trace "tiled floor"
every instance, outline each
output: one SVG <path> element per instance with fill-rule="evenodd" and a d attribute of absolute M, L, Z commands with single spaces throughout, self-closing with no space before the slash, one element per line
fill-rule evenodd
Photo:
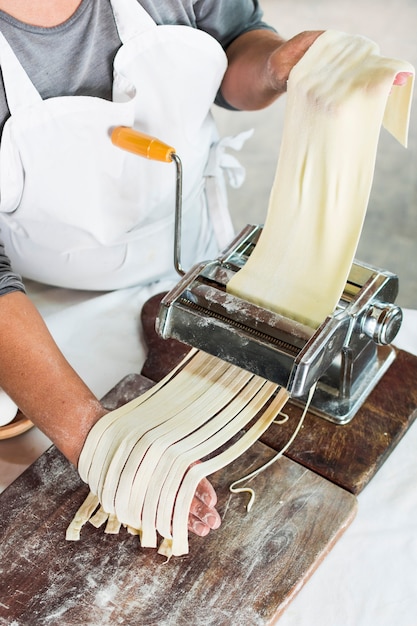
<path fill-rule="evenodd" d="M 400 279 L 400 292 L 397 302 L 404 307 L 417 309 L 417 93 L 415 91 L 410 126 L 409 145 L 407 151 L 383 129 L 380 138 L 374 181 L 366 218 L 357 254 L 358 259 L 396 273 Z M 366 0 L 361 3 L 335 2 L 331 0 L 261 0 L 267 21 L 277 28 L 282 35 L 288 38 L 303 30 L 331 28 L 351 33 L 366 35 L 380 45 L 382 55 L 408 60 L 417 68 L 417 0 Z M 248 171 L 246 181 L 242 189 L 230 191 L 231 209 L 236 227 L 240 228 L 247 223 L 263 223 L 278 155 L 285 103 L 285 97 L 263 112 L 243 113 L 215 111 L 222 133 L 230 134 L 249 128 L 255 128 L 255 135 L 246 143 L 238 158 Z"/>

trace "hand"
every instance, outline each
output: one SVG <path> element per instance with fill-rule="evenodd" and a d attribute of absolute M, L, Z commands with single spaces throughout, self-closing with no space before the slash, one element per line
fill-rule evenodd
<path fill-rule="evenodd" d="M 188 522 L 188 529 L 195 534 L 202 537 L 206 536 L 210 531 L 219 528 L 221 521 L 220 515 L 215 508 L 217 501 L 217 496 L 213 487 L 205 477 L 199 484 L 191 505 Z"/>
<path fill-rule="evenodd" d="M 286 90 L 286 86 L 290 73 L 293 68 L 301 59 L 315 41 L 325 31 L 305 31 L 300 33 L 288 40 L 283 42 L 273 53 L 270 60 L 270 65 L 272 72 L 272 80 L 275 84 L 275 88 L 278 93 Z"/>
<path fill-rule="evenodd" d="M 263 108 L 270 104 L 281 94 L 286 91 L 287 81 L 291 70 L 317 38 L 321 35 L 324 31 L 306 31 L 299 34 L 287 41 L 274 32 L 265 29 L 246 32 L 234 40 L 226 50 L 228 58 L 228 67 L 223 79 L 221 89 L 224 97 L 228 103 L 238 109 L 247 110 L 255 110 Z"/>
<path fill-rule="evenodd" d="M 395 76 L 394 83 L 392 84 L 399 86 L 404 86 L 407 82 L 409 78 L 413 74 L 410 72 L 400 72 Z"/>

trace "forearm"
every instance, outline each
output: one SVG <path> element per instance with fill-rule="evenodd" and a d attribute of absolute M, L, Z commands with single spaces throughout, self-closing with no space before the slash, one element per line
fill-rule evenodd
<path fill-rule="evenodd" d="M 241 110 L 255 110 L 264 108 L 269 105 L 285 92 L 288 77 L 293 66 L 298 62 L 322 31 L 311 31 L 301 33 L 287 41 L 272 31 L 266 30 L 255 30 L 246 33 L 237 38 L 227 49 L 228 65 L 221 87 L 222 95 L 230 105 Z"/>
<path fill-rule="evenodd" d="M 23 413 L 45 433 L 72 463 L 77 464 L 78 457 L 86 437 L 93 424 L 106 412 L 97 399 L 82 381 L 60 352 L 41 317 L 27 296 L 20 292 L 13 292 L 0 297 L 0 359 L 0 386 L 12 397 Z"/>

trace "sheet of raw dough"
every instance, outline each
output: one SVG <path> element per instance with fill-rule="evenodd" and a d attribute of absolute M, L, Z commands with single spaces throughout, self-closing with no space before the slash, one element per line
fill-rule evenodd
<path fill-rule="evenodd" d="M 367 38 L 328 30 L 320 36 L 290 73 L 282 142 L 265 225 L 260 240 L 245 266 L 232 278 L 227 287 L 230 293 L 316 328 L 335 308 L 343 291 L 356 250 L 365 215 L 372 183 L 378 139 L 382 123 L 401 143 L 406 144 L 413 80 L 411 75 L 405 86 L 392 86 L 398 72 L 414 72 L 413 66 L 405 62 L 380 56 L 378 46 Z"/>

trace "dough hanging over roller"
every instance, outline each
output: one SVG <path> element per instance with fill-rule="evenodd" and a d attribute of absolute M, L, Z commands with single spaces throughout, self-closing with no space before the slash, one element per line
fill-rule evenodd
<path fill-rule="evenodd" d="M 355 254 L 367 208 L 373 177 L 379 133 L 382 123 L 401 143 L 406 144 L 414 69 L 406 62 L 380 56 L 378 46 L 367 38 L 328 30 L 318 38 L 290 73 L 282 142 L 265 225 L 259 241 L 246 264 L 228 283 L 227 289 L 230 293 L 315 328 L 334 310 L 343 291 Z M 400 71 L 410 73 L 408 81 L 402 86 L 393 85 L 395 77 Z"/>

